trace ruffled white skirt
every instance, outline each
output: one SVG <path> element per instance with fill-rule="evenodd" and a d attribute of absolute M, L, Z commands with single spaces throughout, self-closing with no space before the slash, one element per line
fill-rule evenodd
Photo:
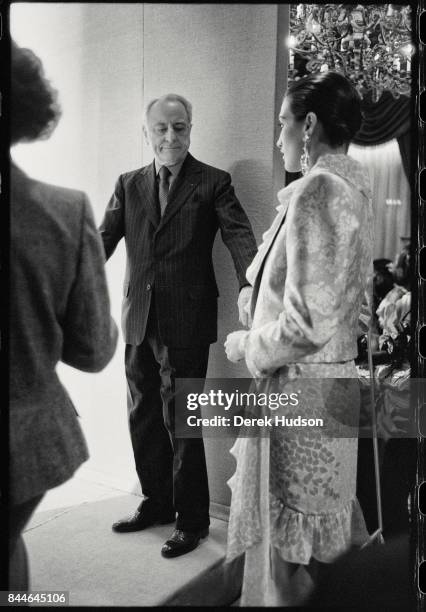
<path fill-rule="evenodd" d="M 314 433 L 284 435 L 281 428 L 272 426 L 267 435 L 245 437 L 246 432 L 237 439 L 231 451 L 237 462 L 236 472 L 228 482 L 232 492 L 232 499 L 228 532 L 227 561 L 246 552 L 242 605 L 274 605 L 274 578 L 277 574 L 276 560 L 297 564 L 308 565 L 312 559 L 325 563 L 331 562 L 351 547 L 363 544 L 369 538 L 362 512 L 356 497 L 357 437 L 332 437 Z M 351 422 L 358 422 L 359 395 L 352 393 L 354 387 L 337 386 L 338 393 L 329 393 L 330 385 L 320 383 L 310 396 L 306 393 L 304 398 L 316 404 L 316 414 L 340 414 L 348 409 Z M 296 368 L 298 377 L 329 379 L 357 377 L 353 361 L 345 364 L 304 364 Z M 302 401 L 298 409 L 303 412 L 304 406 Z M 287 393 L 290 386 L 283 382 Z M 321 389 L 327 389 L 327 393 L 321 394 Z"/>

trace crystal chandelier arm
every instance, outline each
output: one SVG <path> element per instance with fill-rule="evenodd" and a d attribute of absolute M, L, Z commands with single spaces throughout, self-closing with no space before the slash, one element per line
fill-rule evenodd
<path fill-rule="evenodd" d="M 321 47 L 327 47 L 328 44 L 334 44 L 340 41 L 345 37 L 348 32 L 347 32 L 341 37 L 330 40 L 329 43 L 326 42 L 320 39 L 316 34 L 312 32 L 312 37 L 318 42 Z"/>
<path fill-rule="evenodd" d="M 404 94 L 409 96 L 411 79 L 411 56 L 413 52 L 411 33 L 411 7 L 403 7 L 395 5 L 327 5 L 305 5 L 302 11 L 299 6 L 293 10 L 290 29 L 295 38 L 295 46 L 291 46 L 292 51 L 307 60 L 307 64 L 299 67 L 295 70 L 296 78 L 298 73 L 323 71 L 331 68 L 340 71 L 351 79 L 362 96 L 372 91 L 374 100 L 378 99 L 384 90 L 390 91 L 394 97 Z"/>
<path fill-rule="evenodd" d="M 394 53 L 398 53 L 403 56 L 405 56 L 408 54 L 403 50 L 407 47 L 407 43 L 405 41 L 404 43 L 400 45 L 394 49 Z M 410 54 L 411 56 L 411 53 Z"/>
<path fill-rule="evenodd" d="M 376 21 L 372 21 L 368 24 L 364 26 L 360 26 L 352 19 L 350 23 L 355 32 L 365 34 L 370 30 L 374 30 L 379 24 L 382 25 L 379 16 Z"/>
<path fill-rule="evenodd" d="M 347 76 L 348 74 L 346 58 L 345 59 L 344 55 L 336 51 L 335 50 L 335 55 L 340 59 L 342 66 L 344 75 Z"/>
<path fill-rule="evenodd" d="M 329 43 L 327 48 L 329 56 L 330 56 L 331 60 L 332 68 L 335 68 L 336 64 L 335 58 L 336 56 L 336 51 L 331 43 Z"/>
<path fill-rule="evenodd" d="M 372 14 L 370 23 L 369 23 L 364 26 L 359 26 L 356 22 L 354 18 L 353 19 L 352 14 L 349 10 L 348 22 L 349 21 L 356 32 L 360 32 L 364 34 L 369 30 L 375 29 L 380 22 L 381 24 L 381 17 L 380 12 L 374 13 Z M 366 23 L 368 17 L 368 13 L 366 7 L 362 6 L 361 8 L 363 16 L 364 23 Z M 376 20 L 374 19 L 376 14 Z"/>
<path fill-rule="evenodd" d="M 300 38 L 299 43 L 302 44 L 305 42 L 308 37 L 308 35 L 306 31 L 303 28 L 297 32 L 297 37 Z"/>
<path fill-rule="evenodd" d="M 390 44 L 388 40 L 386 39 L 385 32 L 384 28 L 382 23 L 380 23 L 380 33 L 382 37 L 383 42 L 385 46 L 390 46 Z"/>
<path fill-rule="evenodd" d="M 412 33 L 412 28 L 409 26 L 411 25 L 405 18 L 404 20 L 401 28 L 401 32 L 408 32 Z"/>
<path fill-rule="evenodd" d="M 343 38 L 344 38 L 348 35 L 350 30 L 349 29 L 349 25 L 347 29 L 341 36 L 332 40 L 331 43 L 336 43 L 341 42 Z"/>
<path fill-rule="evenodd" d="M 303 56 L 310 56 L 313 54 L 312 50 L 307 50 L 296 48 L 298 47 L 291 46 L 290 48 L 296 53 Z"/>
<path fill-rule="evenodd" d="M 319 49 L 318 44 L 315 44 L 315 50 L 309 49 L 304 49 L 297 47 L 294 45 L 290 45 L 290 47 L 294 52 L 303 56 L 309 56 L 313 54 L 314 53 L 318 53 Z M 307 40 L 308 36 L 305 36 L 302 41 L 298 42 L 303 44 L 306 40 Z M 312 45 L 316 41 L 310 40 L 308 40 L 308 43 Z"/>
<path fill-rule="evenodd" d="M 403 17 L 401 13 L 398 13 L 397 20 L 398 18 L 397 22 L 394 23 L 387 29 L 392 30 L 397 30 L 400 26 Z M 385 25 L 386 28 L 386 21 L 384 21 Z"/>

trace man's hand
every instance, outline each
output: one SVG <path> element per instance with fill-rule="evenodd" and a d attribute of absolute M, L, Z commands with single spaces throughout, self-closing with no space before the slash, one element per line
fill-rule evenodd
<path fill-rule="evenodd" d="M 239 361 L 244 358 L 245 354 L 245 344 L 246 338 L 249 332 L 243 330 L 239 330 L 229 334 L 224 344 L 226 353 L 228 360 L 235 363 Z"/>
<path fill-rule="evenodd" d="M 249 328 L 251 326 L 252 320 L 250 312 L 250 303 L 252 292 L 253 290 L 251 286 L 246 286 L 241 289 L 239 294 L 238 299 L 239 320 L 242 325 Z"/>

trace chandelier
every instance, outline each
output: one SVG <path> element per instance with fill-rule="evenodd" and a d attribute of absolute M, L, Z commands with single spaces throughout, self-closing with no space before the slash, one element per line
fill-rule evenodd
<path fill-rule="evenodd" d="M 377 101 L 384 91 L 390 91 L 396 99 L 401 95 L 410 96 L 411 84 L 411 58 L 414 51 L 411 30 L 411 7 L 407 6 L 385 4 L 381 5 L 311 4 L 291 4 L 290 9 L 290 35 L 287 41 L 289 49 L 289 80 L 296 80 L 308 72 L 317 72 L 331 69 L 341 72 L 353 82 L 362 97 L 371 93 L 373 101 Z"/>

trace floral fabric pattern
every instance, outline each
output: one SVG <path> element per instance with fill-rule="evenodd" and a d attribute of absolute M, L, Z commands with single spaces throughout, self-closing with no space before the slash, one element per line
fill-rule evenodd
<path fill-rule="evenodd" d="M 254 288 L 252 302 L 253 324 L 251 331 L 247 333 L 246 362 L 249 370 L 255 378 L 268 376 L 284 364 L 299 362 L 331 362 L 352 360 L 357 354 L 356 337 L 360 312 L 368 277 L 372 272 L 372 210 L 367 177 L 359 163 L 345 155 L 328 155 L 321 156 L 317 163 L 306 176 L 292 183 L 278 194 L 281 205 L 270 230 L 264 234 L 264 240 L 247 272 L 247 278 Z"/>
<path fill-rule="evenodd" d="M 227 557 L 230 560 L 248 550 L 254 550 L 266 539 L 283 560 L 307 565 L 312 558 L 329 563 L 350 547 L 365 542 L 368 536 L 361 510 L 356 498 L 357 430 L 359 411 L 359 391 L 356 368 L 353 361 L 357 353 L 356 338 L 358 323 L 368 279 L 372 271 L 372 210 L 366 174 L 358 162 L 345 155 L 323 155 L 308 174 L 280 192 L 278 213 L 271 227 L 264 235 L 256 256 L 247 272 L 247 278 L 253 286 L 252 304 L 253 324 L 246 341 L 246 363 L 255 380 L 276 385 L 287 393 L 295 380 L 303 390 L 297 413 L 322 414 L 349 428 L 347 436 L 334 437 L 320 433 L 283 434 L 283 427 L 272 427 L 267 436 L 251 437 L 243 430 L 231 450 L 237 461 L 236 472 L 228 483 L 232 491 Z M 270 574 L 271 557 L 265 554 L 262 564 L 256 563 L 256 576 L 245 575 L 244 580 L 267 585 Z M 341 387 L 334 383 L 343 378 Z"/>

